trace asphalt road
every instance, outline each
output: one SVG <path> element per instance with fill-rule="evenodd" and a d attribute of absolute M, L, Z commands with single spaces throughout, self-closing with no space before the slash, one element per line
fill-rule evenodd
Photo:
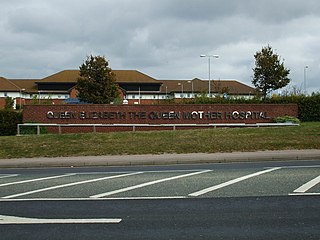
<path fill-rule="evenodd" d="M 29 169 L 16 169 L 0 170 L 0 225 L 1 239 L 320 239 L 320 160 L 310 161 L 272 162 L 224 164 L 181 165 L 177 166 L 147 167 Z"/>

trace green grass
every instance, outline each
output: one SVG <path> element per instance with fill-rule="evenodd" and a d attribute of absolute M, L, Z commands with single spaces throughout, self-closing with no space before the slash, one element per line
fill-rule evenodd
<path fill-rule="evenodd" d="M 305 149 L 320 149 L 320 122 L 309 122 L 297 127 L 261 128 L 225 128 L 194 130 L 178 131 L 127 132 L 88 134 L 64 134 L 60 135 L 48 134 L 38 136 L 34 135 L 0 137 L 0 159 L 9 158 L 34 157 L 82 156 L 111 155 L 141 154 L 182 153 L 193 153 L 204 152 L 208 153 L 221 152 L 247 151 L 270 150 Z"/>

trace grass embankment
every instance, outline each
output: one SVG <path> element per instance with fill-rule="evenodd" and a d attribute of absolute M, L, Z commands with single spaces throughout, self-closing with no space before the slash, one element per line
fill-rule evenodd
<path fill-rule="evenodd" d="M 303 123 L 298 127 L 266 128 L 226 128 L 180 131 L 131 132 L 91 134 L 74 134 L 54 135 L 50 134 L 37 136 L 33 135 L 4 137 L 0 137 L 0 158 L 41 157 L 105 155 L 146 154 L 177 153 L 192 153 L 205 152 L 209 153 L 220 152 L 247 151 L 270 150 L 301 149 L 320 149 L 320 122 L 314 122 L 312 123 Z"/>

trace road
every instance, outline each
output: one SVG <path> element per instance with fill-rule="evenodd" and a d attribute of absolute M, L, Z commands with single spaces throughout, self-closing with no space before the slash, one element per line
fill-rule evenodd
<path fill-rule="evenodd" d="M 320 160 L 312 161 L 297 161 L 221 164 L 184 165 L 174 166 L 89 168 L 23 169 L 0 170 L 0 223 L 1 239 L 320 239 L 320 183 Z"/>

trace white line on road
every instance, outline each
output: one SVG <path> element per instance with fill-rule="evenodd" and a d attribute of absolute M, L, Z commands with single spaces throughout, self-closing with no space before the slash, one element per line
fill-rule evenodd
<path fill-rule="evenodd" d="M 184 196 L 169 196 L 163 197 L 159 196 L 161 197 L 120 197 L 116 198 L 118 197 L 112 198 L 99 198 L 102 200 L 107 200 L 105 199 L 110 200 L 166 200 L 170 199 L 168 200 L 179 199 L 184 199 L 188 197 Z M 94 200 L 93 198 L 92 200 Z"/>
<path fill-rule="evenodd" d="M 77 174 L 72 173 L 70 174 L 66 174 L 55 176 L 48 177 L 42 178 L 33 179 L 20 181 L 7 183 L 3 184 L 0 184 L 0 187 L 14 185 L 26 183 L 35 182 L 40 181 L 53 179 L 65 177 L 76 175 Z"/>
<path fill-rule="evenodd" d="M 34 202 L 39 201 L 103 201 L 122 200 L 158 200 L 177 199 L 184 199 L 188 197 L 186 196 L 166 196 L 162 197 L 131 197 L 107 198 L 42 198 L 18 199 L 0 199 L 0 202 L 26 202 L 30 201 Z"/>
<path fill-rule="evenodd" d="M 311 165 L 307 166 L 282 166 L 282 168 L 292 169 L 297 168 L 319 168 L 320 166 L 320 165 Z"/>
<path fill-rule="evenodd" d="M 12 177 L 15 177 L 19 175 L 17 174 L 9 174 L 11 175 L 0 176 L 0 179 Z"/>
<path fill-rule="evenodd" d="M 320 194 L 320 193 L 290 193 L 289 196 L 319 196 Z"/>
<path fill-rule="evenodd" d="M 294 190 L 294 193 L 304 193 L 319 183 L 320 183 L 320 174 L 319 176 L 310 181 L 298 188 L 299 189 Z"/>
<path fill-rule="evenodd" d="M 192 193 L 188 195 L 190 196 L 193 197 L 196 197 L 222 188 L 228 186 L 242 181 L 247 179 L 261 175 L 267 173 L 280 169 L 282 168 L 280 167 L 275 167 L 277 168 L 266 169 L 268 170 L 261 171 L 248 175 L 231 180 L 214 186 Z"/>
<path fill-rule="evenodd" d="M 205 170 L 208 170 L 206 169 L 194 169 L 190 170 L 146 170 L 142 172 L 147 173 L 165 173 L 188 172 L 197 172 Z M 112 174 L 110 173 L 117 174 L 128 173 L 132 173 L 132 171 L 124 171 L 120 172 L 78 172 L 74 174 L 81 175 L 85 175 L 108 174 Z"/>
<path fill-rule="evenodd" d="M 178 179 L 186 177 L 192 176 L 209 172 L 213 171 L 211 170 L 203 170 L 203 171 L 192 173 L 181 175 L 163 179 L 153 181 L 133 186 L 120 189 L 108 192 L 95 195 L 94 195 L 89 198 L 100 198 L 116 194 L 129 191 L 136 189 L 141 188 L 152 185 L 164 182 Z"/>
<path fill-rule="evenodd" d="M 113 218 L 107 219 L 102 219 L 104 218 L 98 219 L 46 219 L 34 218 L 18 217 L 12 216 L 0 215 L 0 225 L 3 224 L 116 224 L 121 223 L 122 219 Z"/>
<path fill-rule="evenodd" d="M 60 185 L 50 187 L 46 188 L 39 189 L 27 192 L 20 193 L 3 197 L 2 198 L 4 199 L 8 199 L 23 196 L 32 194 L 46 191 L 53 190 L 66 187 L 79 185 L 82 184 L 90 183 L 99 181 L 111 179 L 123 177 L 140 174 L 144 172 L 134 172 L 136 173 L 124 174 L 118 175 L 105 177 L 101 178 L 94 179 L 77 182 Z"/>

